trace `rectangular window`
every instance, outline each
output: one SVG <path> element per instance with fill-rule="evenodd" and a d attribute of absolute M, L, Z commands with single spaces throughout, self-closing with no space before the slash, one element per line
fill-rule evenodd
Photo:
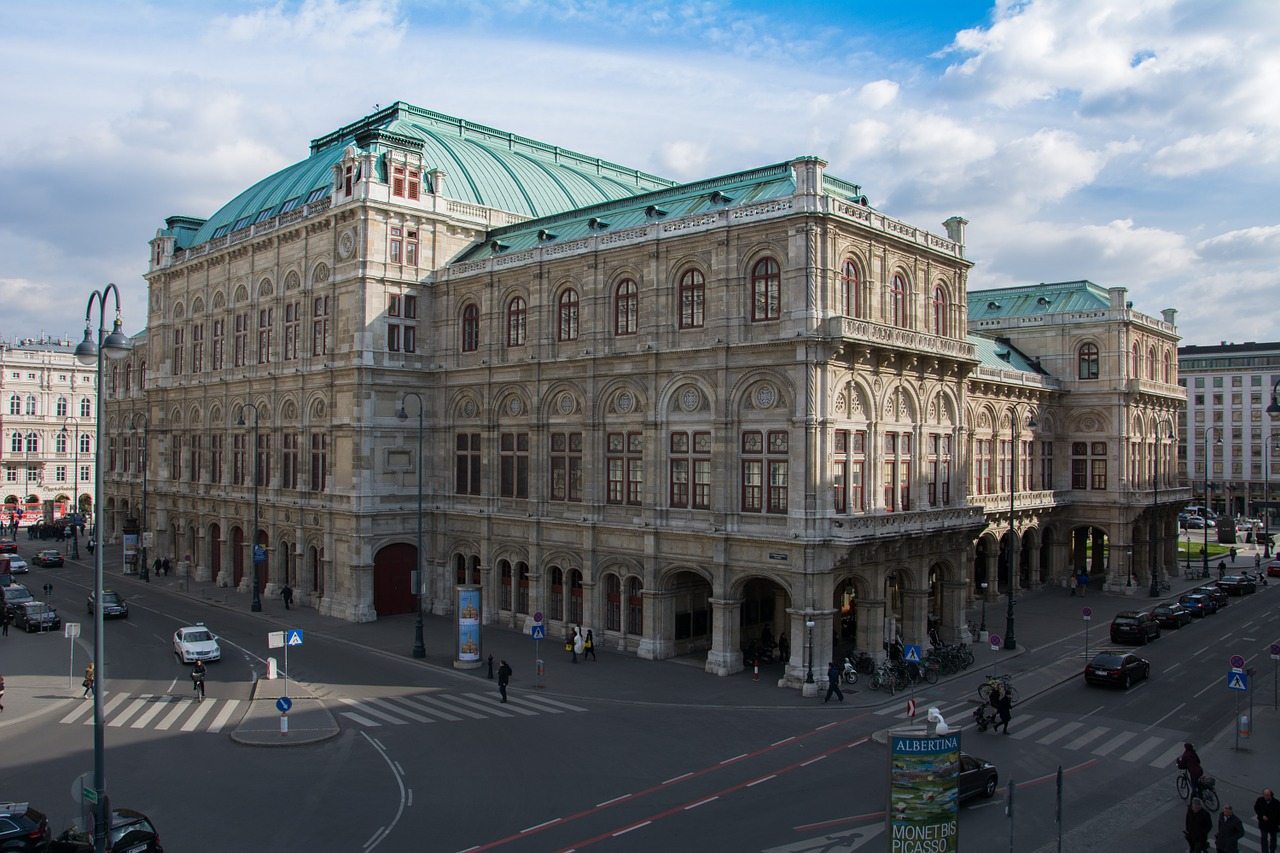
<path fill-rule="evenodd" d="M 416 303 L 418 298 L 414 295 L 403 295 L 403 317 L 406 319 L 417 319 Z"/>
<path fill-rule="evenodd" d="M 246 365 L 247 353 L 248 313 L 234 314 L 233 367 L 242 367 Z"/>
<path fill-rule="evenodd" d="M 607 433 L 606 471 L 608 480 L 606 502 L 610 504 L 640 505 L 643 468 L 642 449 L 643 445 L 642 434 L 638 432 L 622 433 Z"/>
<path fill-rule="evenodd" d="M 287 361 L 298 359 L 298 343 L 300 328 L 300 314 L 301 304 L 297 301 L 284 304 L 284 347 L 282 359 Z"/>
<path fill-rule="evenodd" d="M 848 487 L 849 465 L 848 453 L 849 447 L 849 430 L 836 430 L 833 437 L 832 473 L 833 489 L 833 508 L 836 513 L 843 514 L 848 511 Z"/>
<path fill-rule="evenodd" d="M 885 499 L 885 509 L 889 512 L 910 510 L 911 444 L 911 435 L 907 433 L 887 432 L 884 437 L 883 483 Z"/>
<path fill-rule="evenodd" d="M 499 454 L 500 458 L 500 497 L 528 499 L 529 468 L 529 434 L 524 432 L 517 433 L 505 432 L 500 434 Z"/>
<path fill-rule="evenodd" d="M 318 296 L 313 299 L 312 324 L 312 356 L 318 356 L 328 354 L 329 321 L 330 315 L 330 296 L 324 296 Z"/>
<path fill-rule="evenodd" d="M 247 449 L 247 437 L 243 434 L 235 434 L 233 439 L 232 479 L 230 484 L 241 487 L 246 484 Z"/>
<path fill-rule="evenodd" d="M 257 364 L 268 364 L 271 359 L 272 336 L 273 330 L 273 308 L 269 307 L 259 310 L 258 325 Z"/>
<path fill-rule="evenodd" d="M 298 481 L 299 441 L 299 435 L 295 432 L 283 434 L 282 459 L 282 472 L 281 489 L 296 490 Z"/>
<path fill-rule="evenodd" d="M 788 460 L 789 436 L 786 431 L 770 431 L 766 434 L 756 431 L 746 431 L 741 435 L 742 473 L 741 505 L 744 512 L 786 513 L 788 506 L 789 476 L 789 464 Z"/>
<path fill-rule="evenodd" d="M 204 327 L 203 323 L 197 323 L 192 326 L 192 336 L 191 371 L 194 373 L 199 373 L 203 371 L 204 338 Z"/>
<path fill-rule="evenodd" d="M 412 266 L 416 266 L 418 262 L 418 233 L 416 229 L 407 229 L 405 234 L 404 255 L 404 264 Z M 406 313 L 405 317 L 412 316 Z"/>
<path fill-rule="evenodd" d="M 190 483 L 198 483 L 200 478 L 200 474 L 202 450 L 202 435 L 197 432 L 190 433 L 189 444 L 187 475 L 187 481 Z"/>
<path fill-rule="evenodd" d="M 401 342 L 400 333 L 401 327 L 397 324 L 389 324 L 387 340 L 388 351 L 393 352 L 399 352 L 401 348 Z"/>
<path fill-rule="evenodd" d="M 951 436 L 935 434 L 929 436 L 928 473 L 928 502 L 931 507 L 944 506 L 950 504 L 951 447 Z"/>
<path fill-rule="evenodd" d="M 1042 441 L 1041 446 L 1041 488 L 1047 490 L 1054 490 L 1053 465 L 1053 441 Z"/>
<path fill-rule="evenodd" d="M 212 350 L 211 354 L 212 362 L 212 369 L 217 371 L 222 369 L 224 363 L 223 356 L 224 352 L 225 322 L 225 318 L 220 318 L 212 320 L 212 329 L 211 340 Z"/>
<path fill-rule="evenodd" d="M 217 484 L 222 482 L 223 463 L 223 435 L 215 433 L 210 435 L 210 455 L 209 482 L 213 484 Z"/>
<path fill-rule="evenodd" d="M 402 229 L 397 227 L 393 227 L 389 229 L 389 239 L 388 258 L 389 262 L 397 264 L 401 262 L 402 244 Z M 391 298 L 398 302 L 398 297 Z M 397 317 L 399 313 L 392 315 Z"/>
<path fill-rule="evenodd" d="M 481 449 L 479 433 L 458 433 L 455 440 L 455 493 L 465 495 L 481 495 Z"/>
<path fill-rule="evenodd" d="M 257 439 L 256 455 L 254 475 L 256 485 L 263 487 L 269 486 L 271 481 L 271 433 L 259 433 Z"/>
<path fill-rule="evenodd" d="M 407 198 L 411 200 L 417 200 L 420 196 L 420 176 L 417 170 L 403 166 L 392 166 L 392 196 Z"/>
<path fill-rule="evenodd" d="M 582 434 L 578 432 L 551 432 L 550 437 L 550 500 L 578 502 L 582 500 Z"/>
<path fill-rule="evenodd" d="M 182 452 L 183 448 L 183 437 L 175 434 L 170 455 L 170 480 L 176 483 L 180 481 L 181 475 Z"/>
<path fill-rule="evenodd" d="M 711 432 L 673 432 L 670 436 L 670 507 L 676 508 L 709 509 L 711 488 Z"/>
<path fill-rule="evenodd" d="M 312 433 L 310 439 L 311 454 L 310 459 L 310 490 L 314 492 L 323 492 L 326 487 L 328 462 L 328 435 L 321 433 Z"/>
<path fill-rule="evenodd" d="M 179 375 L 183 372 L 184 358 L 184 343 L 185 331 L 182 327 L 173 328 L 173 360 L 172 371 L 173 375 Z"/>
<path fill-rule="evenodd" d="M 55 466 L 55 482 L 63 483 L 67 481 L 67 467 L 63 465 Z"/>

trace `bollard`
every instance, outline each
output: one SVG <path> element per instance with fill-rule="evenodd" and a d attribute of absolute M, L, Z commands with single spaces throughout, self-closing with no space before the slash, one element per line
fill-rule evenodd
<path fill-rule="evenodd" d="M 753 682 L 759 682 L 759 664 L 757 659 L 753 664 L 754 672 Z"/>
<path fill-rule="evenodd" d="M 281 713 L 280 720 L 280 732 L 282 736 L 288 734 L 288 718 L 286 713 Z"/>
<path fill-rule="evenodd" d="M 1251 720 L 1249 714 L 1243 714 L 1239 716 L 1238 723 L 1238 732 L 1239 736 L 1246 738 L 1250 737 L 1251 733 Z"/>

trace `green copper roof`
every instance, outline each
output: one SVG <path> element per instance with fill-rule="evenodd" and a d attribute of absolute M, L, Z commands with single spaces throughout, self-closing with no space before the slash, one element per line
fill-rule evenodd
<path fill-rule="evenodd" d="M 1040 366 L 1015 347 L 1006 338 L 992 338 L 981 335 L 970 334 L 967 339 L 975 348 L 981 366 L 998 370 L 1026 372 L 1045 376 L 1045 372 Z"/>
<path fill-rule="evenodd" d="M 439 168 L 446 174 L 442 195 L 462 202 L 505 210 L 522 216 L 539 217 L 673 185 L 666 179 L 495 129 L 398 102 L 311 142 L 311 156 L 255 183 L 214 214 L 193 233 L 181 229 L 177 233 L 179 249 L 191 246 L 330 195 L 333 167 L 349 144 L 380 153 L 392 148 L 421 152 L 425 173 Z"/>
<path fill-rule="evenodd" d="M 1034 316 L 1106 309 L 1110 304 L 1109 294 L 1105 288 L 1086 280 L 1069 282 L 1047 283 L 989 290 L 970 290 L 967 295 L 968 318 L 971 323 L 985 320 Z"/>

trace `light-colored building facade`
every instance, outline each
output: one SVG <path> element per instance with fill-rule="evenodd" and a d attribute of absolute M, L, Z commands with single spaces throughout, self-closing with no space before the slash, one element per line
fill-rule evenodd
<path fill-rule="evenodd" d="M 94 497 L 94 442 L 96 422 L 96 365 L 82 365 L 74 356 L 74 342 L 47 338 L 23 339 L 0 344 L 0 469 L 3 473 L 3 519 L 8 522 L 21 507 L 23 526 L 44 517 L 46 502 L 52 502 L 55 518 L 75 510 L 77 494 L 82 513 L 92 508 Z"/>
<path fill-rule="evenodd" d="M 964 219 L 948 219 L 945 238 L 884 215 L 813 156 L 683 185 L 398 103 L 313 143 L 311 158 L 252 187 L 208 221 L 173 217 L 152 242 L 148 343 L 131 357 L 151 362 L 144 394 L 109 400 L 108 431 L 122 442 L 141 420 L 148 425 L 149 530 L 194 576 L 248 589 L 250 542 L 265 548 L 264 594 L 288 581 L 301 602 L 352 620 L 413 610 L 418 465 L 424 477 L 423 607 L 449 614 L 456 583 L 480 584 L 486 622 L 523 628 L 541 610 L 553 632 L 589 626 L 606 646 L 652 658 L 705 653 L 707 670 L 725 675 L 743 667 L 743 647 L 769 633 L 790 639 L 789 683 L 842 646 L 880 653 L 887 637 L 921 641 L 932 626 L 948 641 L 966 635 L 975 600 L 1018 587 L 1060 582 L 1082 567 L 1112 586 L 1172 564 L 1178 493 L 1161 427 L 1173 430 L 1182 395 L 1171 372 L 1131 377 L 1122 354 L 1138 340 L 1174 357 L 1175 325 L 1135 312 L 1119 290 L 1080 282 L 969 295 Z M 111 470 L 106 507 L 113 529 L 137 509 L 136 482 Z"/>
<path fill-rule="evenodd" d="M 1206 473 L 1209 492 L 1208 504 L 1216 511 L 1235 516 L 1263 517 L 1263 504 L 1276 498 L 1267 491 L 1280 476 L 1280 451 L 1275 442 L 1280 438 L 1280 427 L 1267 412 L 1280 382 L 1280 342 L 1250 342 L 1238 344 L 1224 342 L 1218 345 L 1189 345 L 1178 348 L 1180 381 L 1186 388 L 1186 413 L 1179 450 L 1181 480 L 1191 489 L 1199 506 L 1205 504 Z"/>

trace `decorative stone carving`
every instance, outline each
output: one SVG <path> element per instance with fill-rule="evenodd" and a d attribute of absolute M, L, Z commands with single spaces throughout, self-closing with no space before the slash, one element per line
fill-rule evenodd
<path fill-rule="evenodd" d="M 775 388 L 770 384 L 764 383 L 757 387 L 754 396 L 754 401 L 757 408 L 764 409 L 772 408 L 777 403 L 777 393 Z"/>
<path fill-rule="evenodd" d="M 692 386 L 686 386 L 682 390 L 678 399 L 678 403 L 681 409 L 686 412 L 694 412 L 701 408 L 702 400 L 702 395 L 700 391 Z"/>
<path fill-rule="evenodd" d="M 477 406 L 474 400 L 467 398 L 469 399 L 464 400 L 460 409 L 461 415 L 465 418 L 474 418 L 477 413 Z"/>
<path fill-rule="evenodd" d="M 835 412 L 838 414 L 843 415 L 847 408 L 847 401 L 845 393 L 839 393 L 836 397 L 834 405 Z"/>
<path fill-rule="evenodd" d="M 514 417 L 522 414 L 524 410 L 523 404 L 519 397 L 513 396 L 508 399 L 506 406 L 508 414 Z"/>
<path fill-rule="evenodd" d="M 576 409 L 576 404 L 572 395 L 566 392 L 559 395 L 557 402 L 557 408 L 560 414 L 565 415 L 572 414 Z"/>
<path fill-rule="evenodd" d="M 353 231 L 346 231 L 341 235 L 338 245 L 338 253 L 341 258 L 348 259 L 353 256 L 355 249 L 355 237 Z"/>
<path fill-rule="evenodd" d="M 628 414 L 634 409 L 635 403 L 635 397 L 628 391 L 622 391 L 616 395 L 614 402 L 615 411 L 621 414 Z"/>

